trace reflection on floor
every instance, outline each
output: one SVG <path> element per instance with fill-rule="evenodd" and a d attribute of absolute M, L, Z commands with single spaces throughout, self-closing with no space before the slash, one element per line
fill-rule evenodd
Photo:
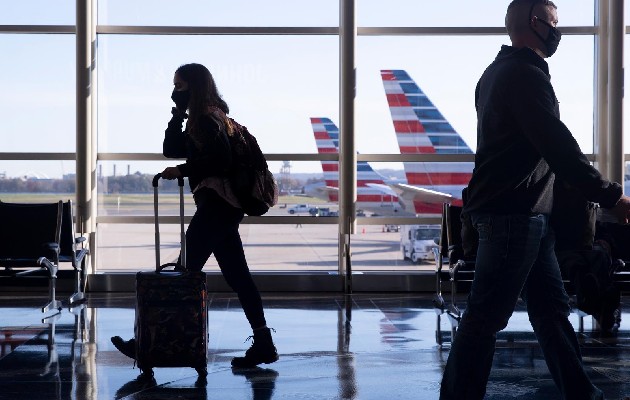
<path fill-rule="evenodd" d="M 193 368 L 156 368 L 154 381 L 136 379 L 139 373 L 132 361 L 116 351 L 108 339 L 115 334 L 129 338 L 133 332 L 135 298 L 133 294 L 91 294 L 84 308 L 73 310 L 64 309 L 60 315 L 42 323 L 38 308 L 43 298 L 28 296 L 0 296 L 0 399 L 22 400 L 70 399 L 83 400 L 108 399 L 253 399 L 257 400 L 280 399 L 437 399 L 442 370 L 448 354 L 448 347 L 441 348 L 436 345 L 436 317 L 428 295 L 361 294 L 346 297 L 341 295 L 264 295 L 268 323 L 277 330 L 274 336 L 281 357 L 278 362 L 257 369 L 234 371 L 230 368 L 230 358 L 242 354 L 249 344 L 244 342 L 250 332 L 237 300 L 228 294 L 211 295 L 209 319 L 210 344 L 207 383 L 197 382 L 197 374 Z M 550 378 L 525 313 L 519 307 L 505 331 L 501 332 L 486 399 L 558 399 L 558 393 Z M 616 339 L 602 339 L 588 329 L 580 335 L 585 365 L 594 382 L 605 392 L 607 399 L 622 399 L 630 394 L 630 304 L 626 297 L 621 331 Z M 572 314 L 571 321 L 577 329 L 578 317 Z M 444 317 L 442 331 L 450 331 Z"/>

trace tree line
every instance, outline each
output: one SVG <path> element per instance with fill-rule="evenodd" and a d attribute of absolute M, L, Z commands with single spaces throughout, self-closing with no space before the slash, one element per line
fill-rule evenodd
<path fill-rule="evenodd" d="M 76 184 L 75 179 L 35 179 L 13 178 L 0 179 L 0 193 L 74 193 L 76 190 Z M 154 175 L 137 172 L 133 174 L 118 176 L 107 176 L 99 177 L 97 187 L 99 193 L 113 194 L 122 193 L 149 193 L 153 191 L 152 182 Z M 176 180 L 168 181 L 163 179 L 159 184 L 160 188 L 160 192 L 178 192 Z M 302 188 L 303 182 L 299 180 L 290 179 L 288 184 L 291 189 L 297 189 Z M 188 186 L 187 181 L 185 183 L 186 189 Z"/>

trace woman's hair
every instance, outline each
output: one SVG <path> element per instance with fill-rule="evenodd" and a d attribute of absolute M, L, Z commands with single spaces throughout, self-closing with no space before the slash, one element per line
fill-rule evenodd
<path fill-rule="evenodd" d="M 189 132 L 197 139 L 201 139 L 197 130 L 198 125 L 201 118 L 210 112 L 213 114 L 223 114 L 220 118 L 222 119 L 228 133 L 231 131 L 229 121 L 226 115 L 230 112 L 227 104 L 220 95 L 213 77 L 209 70 L 203 65 L 195 63 L 181 65 L 175 72 L 183 80 L 188 83 L 188 90 L 190 91 L 189 112 Z M 211 112 L 216 108 L 222 111 L 222 113 Z"/>

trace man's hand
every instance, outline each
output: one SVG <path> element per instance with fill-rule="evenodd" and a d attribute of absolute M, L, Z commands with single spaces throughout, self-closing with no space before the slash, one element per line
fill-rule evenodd
<path fill-rule="evenodd" d="M 161 175 L 163 179 L 172 180 L 182 176 L 180 170 L 176 167 L 168 167 L 164 169 L 164 170 L 161 174 Z M 630 198 L 629 200 L 629 208 L 630 206 Z"/>
<path fill-rule="evenodd" d="M 617 217 L 619 223 L 628 224 L 630 219 L 630 197 L 623 194 L 614 207 L 609 210 Z"/>

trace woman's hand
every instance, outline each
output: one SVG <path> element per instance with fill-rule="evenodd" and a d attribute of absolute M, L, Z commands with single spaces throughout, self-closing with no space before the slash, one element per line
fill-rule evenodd
<path fill-rule="evenodd" d="M 163 179 L 172 180 L 182 176 L 180 170 L 176 167 L 168 167 L 167 166 L 161 174 L 161 175 Z"/>

